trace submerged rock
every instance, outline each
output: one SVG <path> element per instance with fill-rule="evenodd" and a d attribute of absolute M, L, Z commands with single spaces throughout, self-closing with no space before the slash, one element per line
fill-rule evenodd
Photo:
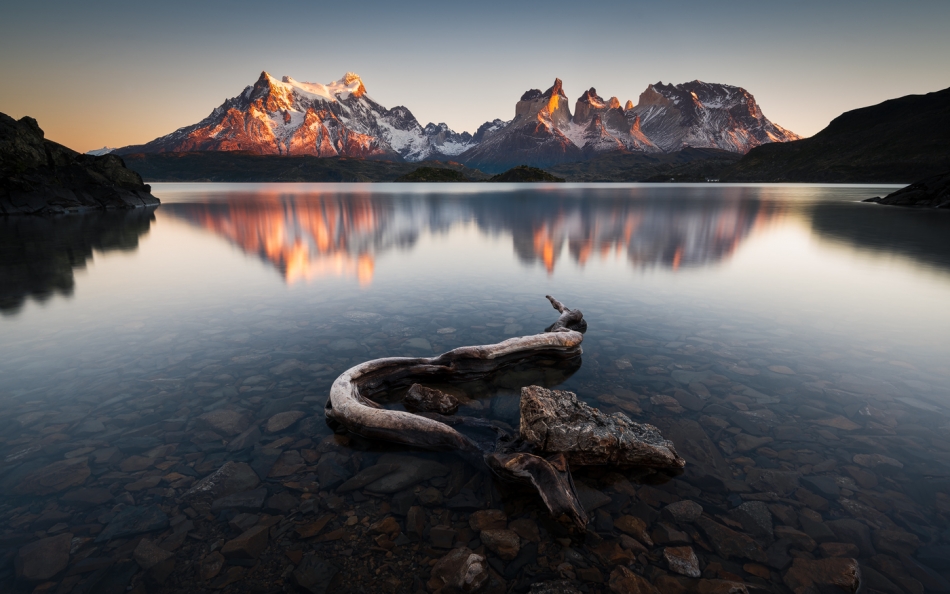
<path fill-rule="evenodd" d="M 430 584 L 436 589 L 441 588 L 444 593 L 464 593 L 477 592 L 488 582 L 489 574 L 488 566 L 484 557 L 475 553 L 467 547 L 455 549 L 437 561 L 432 570 Z"/>
<path fill-rule="evenodd" d="M 817 560 L 812 560 L 801 558 L 796 558 L 792 566 L 786 573 L 783 579 L 786 585 L 796 594 L 817 594 L 828 590 L 829 586 L 850 594 L 857 592 L 861 584 L 861 569 L 856 559 L 842 558 L 832 558 Z"/>
<path fill-rule="evenodd" d="M 573 392 L 550 390 L 537 386 L 522 387 L 521 400 L 521 436 L 544 454 L 564 453 L 572 464 L 585 465 L 622 465 L 677 469 L 685 466 L 685 461 L 676 453 L 672 442 L 663 438 L 659 431 L 652 425 L 636 423 L 621 413 L 607 415 L 578 400 Z"/>
<path fill-rule="evenodd" d="M 454 415 L 460 405 L 457 398 L 449 394 L 446 394 L 436 389 L 424 387 L 419 384 L 413 384 L 402 401 L 407 410 L 415 412 L 433 412 L 445 415 Z"/>

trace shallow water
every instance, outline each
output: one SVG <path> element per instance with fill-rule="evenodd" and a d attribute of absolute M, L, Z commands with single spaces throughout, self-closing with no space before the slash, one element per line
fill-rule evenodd
<path fill-rule="evenodd" d="M 155 184 L 163 205 L 154 211 L 61 218 L 0 220 L 0 460 L 2 580 L 12 586 L 16 551 L 37 537 L 71 533 L 70 569 L 85 558 L 113 560 L 95 579 L 160 590 L 275 588 L 275 576 L 291 584 L 300 559 L 280 551 L 313 552 L 343 573 L 354 591 L 414 591 L 430 580 L 429 563 L 458 543 L 486 552 L 467 516 L 478 507 L 493 507 L 541 526 L 539 543 L 524 536 L 515 561 L 486 551 L 497 579 L 520 592 L 537 582 L 563 577 L 590 591 L 601 591 L 618 563 L 671 592 L 663 545 L 690 544 L 706 579 L 726 579 L 777 590 L 784 587 L 791 558 L 841 556 L 821 540 L 854 546 L 866 575 L 911 593 L 928 579 L 898 560 L 905 551 L 940 573 L 948 570 L 950 461 L 950 309 L 950 216 L 858 203 L 892 188 L 849 186 L 610 185 L 496 186 L 477 185 Z M 532 495 L 500 485 L 445 454 L 402 453 L 443 462 L 447 471 L 394 494 L 363 489 L 337 494 L 337 480 L 373 465 L 390 446 L 334 437 L 320 417 L 329 386 L 344 369 L 371 358 L 398 355 L 421 356 L 541 331 L 556 318 L 546 293 L 583 310 L 589 324 L 581 367 L 544 380 L 603 410 L 657 425 L 687 461 L 687 473 L 672 480 L 612 469 L 579 469 L 574 473 L 593 518 L 588 537 L 564 533 Z M 190 486 L 229 460 L 247 462 L 264 479 L 268 499 L 257 515 L 276 517 L 268 549 L 255 561 L 233 560 L 205 583 L 197 580 L 216 543 L 238 535 L 234 509 L 208 513 L 184 496 Z M 162 580 L 126 562 L 142 535 L 93 541 L 122 508 L 159 505 L 175 526 L 144 532 L 147 538 L 164 544 L 187 518 L 190 537 L 177 547 L 172 575 Z M 700 502 L 711 520 L 757 538 L 756 546 L 774 556 L 727 554 L 703 527 L 661 518 L 658 509 L 681 498 Z M 517 378 L 469 389 L 460 414 L 491 417 L 517 427 L 519 382 L 541 380 Z M 737 506 L 764 500 L 773 525 L 803 530 L 823 545 L 751 532 Z M 239 450 L 228 447 L 237 432 L 288 410 L 306 413 L 302 419 Z M 645 552 L 621 538 L 626 515 L 642 518 L 653 536 Z M 845 518 L 866 525 L 872 545 L 837 530 L 831 538 L 808 522 L 837 526 Z M 37 472 L 63 459 L 77 460 L 65 477 L 37 487 Z M 96 572 L 50 576 L 65 591 L 88 586 Z M 111 500 L 79 506 L 67 494 L 105 488 Z M 367 528 L 392 513 L 400 524 L 400 540 Z M 237 411 L 237 428 L 214 427 L 209 412 Z M 300 528 L 329 515 L 319 535 L 303 539 Z"/>

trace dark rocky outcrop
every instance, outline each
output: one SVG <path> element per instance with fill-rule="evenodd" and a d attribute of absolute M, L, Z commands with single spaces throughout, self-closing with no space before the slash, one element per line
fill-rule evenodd
<path fill-rule="evenodd" d="M 909 95 L 875 105 L 846 112 L 836 118 L 825 128 L 812 137 L 786 143 L 770 143 L 753 149 L 737 164 L 723 172 L 721 181 L 750 182 L 768 182 L 903 183 L 936 175 L 947 170 L 950 159 L 950 88 L 924 95 Z"/>
<path fill-rule="evenodd" d="M 877 196 L 864 201 L 888 205 L 923 208 L 937 208 L 946 209 L 950 208 L 950 171 L 921 180 L 894 192 L 882 198 Z"/>
<path fill-rule="evenodd" d="M 84 155 L 44 138 L 44 133 L 33 118 L 27 117 L 16 120 L 0 112 L 0 215 L 17 214 L 46 214 L 100 210 L 128 209 L 159 204 L 139 175 L 126 167 L 121 158 L 112 154 L 100 156 Z"/>

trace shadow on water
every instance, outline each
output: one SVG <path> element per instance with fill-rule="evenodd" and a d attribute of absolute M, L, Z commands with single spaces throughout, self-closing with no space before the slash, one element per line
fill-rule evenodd
<path fill-rule="evenodd" d="M 117 212 L 93 213 L 55 217 L 19 216 L 0 218 L 0 315 L 16 315 L 29 297 L 43 303 L 54 295 L 72 296 L 75 284 L 74 269 L 85 267 L 94 250 L 105 252 L 114 250 L 133 251 L 137 249 L 140 237 L 148 232 L 154 217 L 154 208 Z"/>
<path fill-rule="evenodd" d="M 885 254 L 900 254 L 926 265 L 950 272 L 950 213 L 938 211 L 909 209 L 897 207 L 883 207 L 879 205 L 857 205 L 850 203 L 816 204 L 810 213 L 812 228 L 824 237 L 853 246 L 859 249 Z"/>

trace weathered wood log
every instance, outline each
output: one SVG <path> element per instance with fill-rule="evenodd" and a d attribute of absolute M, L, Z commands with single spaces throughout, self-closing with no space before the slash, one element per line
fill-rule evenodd
<path fill-rule="evenodd" d="M 407 412 L 384 409 L 368 398 L 370 394 L 391 390 L 401 385 L 446 380 L 454 381 L 475 379 L 496 372 L 499 368 L 527 358 L 552 355 L 566 357 L 579 356 L 583 333 L 570 327 L 580 328 L 584 315 L 578 310 L 569 310 L 551 296 L 547 297 L 561 314 L 552 331 L 509 339 L 496 344 L 460 347 L 433 358 L 384 358 L 364 362 L 346 371 L 333 382 L 325 409 L 327 419 L 362 437 L 439 450 L 459 450 L 472 453 L 480 451 L 473 441 L 443 423 Z"/>
<path fill-rule="evenodd" d="M 579 501 L 567 461 L 561 454 L 546 459 L 533 454 L 520 452 L 510 454 L 498 453 L 490 454 L 486 458 L 490 468 L 503 479 L 530 483 L 537 491 L 554 518 L 559 519 L 563 516 L 582 530 L 586 528 L 589 518 Z"/>
<path fill-rule="evenodd" d="M 496 344 L 461 347 L 432 358 L 385 358 L 364 362 L 342 373 L 332 385 L 325 409 L 327 421 L 335 430 L 344 429 L 362 437 L 435 450 L 450 450 L 475 463 L 484 464 L 503 479 L 521 482 L 533 486 L 555 518 L 565 517 L 583 530 L 589 520 L 578 499 L 570 472 L 569 462 L 636 464 L 646 462 L 653 467 L 663 466 L 660 440 L 668 445 L 666 467 L 682 467 L 682 461 L 653 427 L 632 423 L 611 434 L 617 439 L 588 443 L 601 449 L 585 456 L 581 450 L 568 448 L 547 458 L 523 451 L 514 452 L 515 444 L 523 443 L 509 435 L 495 422 L 467 417 L 444 416 L 452 406 L 436 406 L 437 412 L 427 411 L 418 414 L 384 408 L 372 399 L 392 398 L 408 389 L 415 390 L 417 396 L 443 405 L 443 400 L 426 391 L 425 384 L 449 384 L 487 379 L 509 370 L 520 370 L 522 365 L 548 366 L 553 358 L 559 366 L 575 370 L 579 364 L 583 337 L 587 324 L 580 310 L 569 309 L 551 296 L 546 297 L 560 314 L 557 321 L 540 334 L 512 338 Z M 649 437 L 654 458 L 630 455 L 644 450 L 628 446 L 622 440 Z M 490 437 L 476 440 L 459 432 L 452 426 L 464 426 L 481 430 Z M 613 457 L 603 449 L 610 443 L 617 445 L 624 454 Z M 632 425 L 651 428 L 653 432 L 636 429 Z"/>

